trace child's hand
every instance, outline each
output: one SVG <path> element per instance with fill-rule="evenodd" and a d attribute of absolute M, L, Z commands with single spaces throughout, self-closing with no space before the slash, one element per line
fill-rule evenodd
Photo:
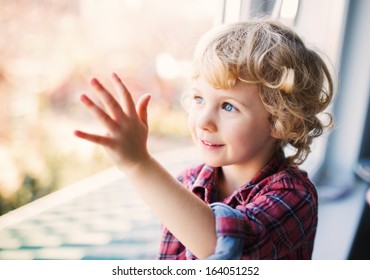
<path fill-rule="evenodd" d="M 150 98 L 148 94 L 141 96 L 136 105 L 136 107 L 128 89 L 117 75 L 113 73 L 112 79 L 116 92 L 119 97 L 121 104 L 104 87 L 96 78 L 92 79 L 91 83 L 104 107 L 103 109 L 96 105 L 90 98 L 85 95 L 80 96 L 81 102 L 91 111 L 107 130 L 107 135 L 101 136 L 87 133 L 79 130 L 75 131 L 76 136 L 91 142 L 102 145 L 114 162 L 121 170 L 126 171 L 135 166 L 139 163 L 143 163 L 150 158 L 146 145 L 148 136 L 147 108 Z"/>
<path fill-rule="evenodd" d="M 215 227 L 215 221 L 212 209 L 199 198 L 192 193 L 186 188 L 168 172 L 148 153 L 146 145 L 148 135 L 147 108 L 151 95 L 143 95 L 136 104 L 136 108 L 129 91 L 117 75 L 113 74 L 112 78 L 120 103 L 105 89 L 97 79 L 93 79 L 91 83 L 103 105 L 104 109 L 101 108 L 85 95 L 81 95 L 81 101 L 102 123 L 108 132 L 105 137 L 76 130 L 75 135 L 81 138 L 103 146 L 116 164 L 125 173 L 135 189 L 167 228 L 192 252 L 201 258 L 211 255 L 215 250 L 217 238 Z"/>

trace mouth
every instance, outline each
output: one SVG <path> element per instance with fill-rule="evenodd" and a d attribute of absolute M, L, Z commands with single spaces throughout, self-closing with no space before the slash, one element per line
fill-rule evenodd
<path fill-rule="evenodd" d="M 224 146 L 223 144 L 217 144 L 211 143 L 207 141 L 203 140 L 200 140 L 200 142 L 202 146 L 203 147 L 207 149 L 216 149 L 220 148 Z"/>

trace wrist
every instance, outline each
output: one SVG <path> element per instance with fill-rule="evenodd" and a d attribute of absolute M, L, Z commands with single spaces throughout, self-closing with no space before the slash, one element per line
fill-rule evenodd
<path fill-rule="evenodd" d="M 143 172 L 151 166 L 154 159 L 150 153 L 148 152 L 147 152 L 141 156 L 140 159 L 127 165 L 123 166 L 119 166 L 119 169 L 122 171 L 130 178 L 138 176 L 143 176 Z"/>

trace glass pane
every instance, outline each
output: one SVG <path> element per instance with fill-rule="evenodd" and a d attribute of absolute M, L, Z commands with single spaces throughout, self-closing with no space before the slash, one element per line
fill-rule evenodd
<path fill-rule="evenodd" d="M 135 98 L 146 92 L 153 94 L 149 112 L 151 132 L 150 149 L 154 152 L 190 143 L 187 132 L 185 111 L 181 108 L 180 97 L 186 85 L 186 79 L 195 43 L 202 34 L 212 26 L 221 13 L 222 1 L 206 0 L 108 0 L 102 1 L 80 0 L 0 0 L 0 199 L 0 215 L 12 209 L 112 165 L 100 148 L 73 137 L 73 131 L 76 127 L 96 132 L 96 125 L 89 114 L 79 103 L 80 93 L 93 94 L 88 81 L 94 76 L 109 84 L 109 76 L 114 71 L 123 76 Z"/>

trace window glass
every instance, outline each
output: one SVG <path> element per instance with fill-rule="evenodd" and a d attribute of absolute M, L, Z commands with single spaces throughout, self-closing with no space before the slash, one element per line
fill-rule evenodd
<path fill-rule="evenodd" d="M 179 101 L 185 85 L 194 45 L 200 36 L 213 25 L 220 15 L 222 7 L 221 1 L 207 0 L 106 0 L 102 1 L 80 0 L 0 0 L 0 209 L 1 214 L 70 183 L 90 175 L 111 165 L 100 148 L 74 137 L 72 132 L 76 128 L 95 131 L 96 127 L 89 114 L 78 101 L 81 93 L 93 94 L 88 81 L 95 76 L 108 84 L 113 71 L 124 77 L 135 98 L 149 91 L 153 96 L 149 110 L 151 132 L 150 149 L 154 152 L 190 143 L 186 126 L 186 116 Z"/>

